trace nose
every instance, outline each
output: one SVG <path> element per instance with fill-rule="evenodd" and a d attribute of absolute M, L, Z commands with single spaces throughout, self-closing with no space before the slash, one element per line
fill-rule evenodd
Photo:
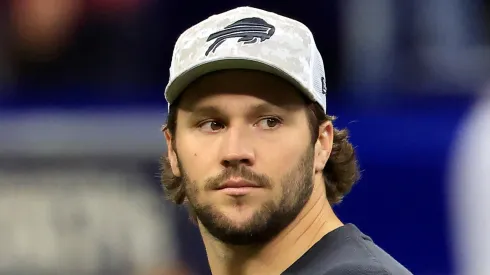
<path fill-rule="evenodd" d="M 238 129 L 229 129 L 226 134 L 223 141 L 222 148 L 223 152 L 222 153 L 221 165 L 226 168 L 231 167 L 236 167 L 241 165 L 252 166 L 255 164 L 255 155 L 252 142 L 245 132 Z"/>

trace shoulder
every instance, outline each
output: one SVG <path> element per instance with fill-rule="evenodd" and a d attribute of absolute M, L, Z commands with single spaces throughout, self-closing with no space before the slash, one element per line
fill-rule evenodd
<path fill-rule="evenodd" d="M 411 272 L 389 254 L 375 244 L 371 238 L 363 234 L 354 224 L 347 224 L 331 232 L 326 235 L 318 242 L 304 255 L 294 264 L 289 268 L 285 274 L 307 274 L 330 275 L 395 275 L 411 275 Z"/>
<path fill-rule="evenodd" d="M 373 274 L 382 275 L 408 275 L 412 274 L 411 272 L 389 254 L 373 242 L 373 240 L 368 236 L 362 233 L 358 228 L 351 224 L 345 226 L 345 229 L 350 232 L 342 240 L 341 245 L 335 248 L 334 258 L 331 259 L 328 270 L 325 274 L 333 275 L 337 274 L 356 275 L 361 274 L 369 275 Z"/>
<path fill-rule="evenodd" d="M 407 275 L 412 274 L 408 271 L 401 273 L 395 273 L 379 263 L 375 261 L 368 262 L 370 263 L 362 262 L 345 262 L 331 267 L 329 270 L 321 275 Z"/>

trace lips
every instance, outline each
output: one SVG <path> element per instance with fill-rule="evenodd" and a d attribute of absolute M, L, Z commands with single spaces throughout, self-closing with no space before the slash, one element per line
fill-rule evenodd
<path fill-rule="evenodd" d="M 262 187 L 257 184 L 253 182 L 245 180 L 241 178 L 231 178 L 233 179 L 229 179 L 223 183 L 223 184 L 218 187 L 218 190 L 220 190 L 228 188 L 257 188 Z"/>

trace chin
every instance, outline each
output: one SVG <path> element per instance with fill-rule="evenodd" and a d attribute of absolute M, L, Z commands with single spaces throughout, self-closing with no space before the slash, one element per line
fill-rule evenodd
<path fill-rule="evenodd" d="M 227 206 L 217 211 L 220 213 L 219 215 L 224 217 L 230 221 L 231 222 L 238 225 L 241 224 L 245 224 L 249 221 L 259 212 L 258 207 L 256 207 L 248 205 L 235 205 L 231 206 Z"/>

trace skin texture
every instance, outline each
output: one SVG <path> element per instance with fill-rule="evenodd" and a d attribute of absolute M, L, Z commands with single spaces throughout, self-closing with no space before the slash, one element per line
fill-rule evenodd
<path fill-rule="evenodd" d="M 190 85 L 182 95 L 179 105 L 175 140 L 169 131 L 165 132 L 168 148 L 168 155 L 173 174 L 184 179 L 186 197 L 197 218 L 213 274 L 276 274 L 283 271 L 303 254 L 324 235 L 342 225 L 333 212 L 326 197 L 322 171 L 332 150 L 333 136 L 333 127 L 330 120 L 320 125 L 318 139 L 312 144 L 308 124 L 306 103 L 298 90 L 284 80 L 269 74 L 253 71 L 229 70 L 206 75 Z M 256 186 L 243 195 L 235 196 L 218 189 L 229 179 L 237 181 L 245 181 Z"/>

